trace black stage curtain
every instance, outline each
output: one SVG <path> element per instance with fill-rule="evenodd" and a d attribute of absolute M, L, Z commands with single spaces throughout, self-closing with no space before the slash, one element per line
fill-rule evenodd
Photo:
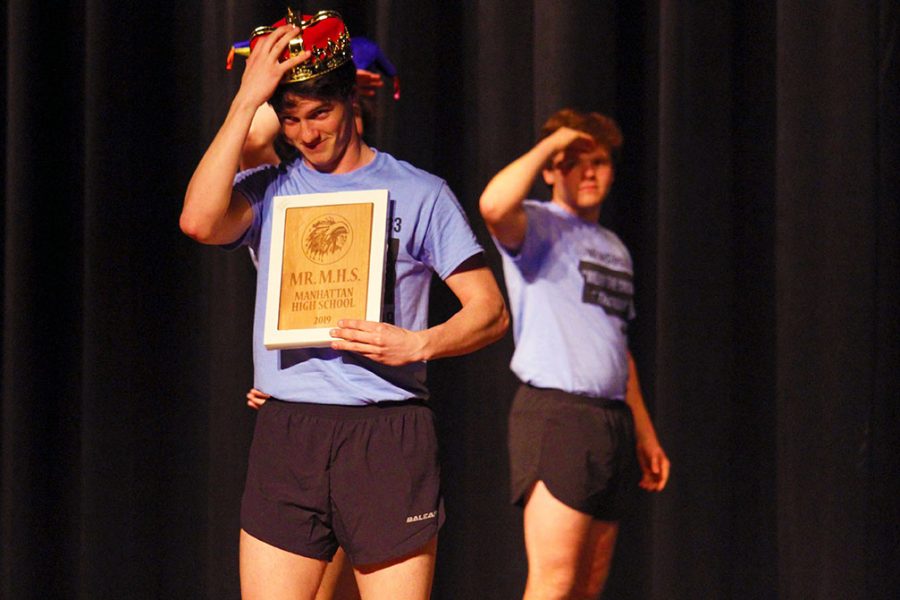
<path fill-rule="evenodd" d="M 330 7 L 344 12 L 352 34 L 377 38 L 401 72 L 402 98 L 379 100 L 376 145 L 448 179 L 469 214 L 495 268 L 498 259 L 476 214 L 479 192 L 493 173 L 532 145 L 538 125 L 553 109 L 568 105 L 615 114 L 627 137 L 623 157 L 603 218 L 631 247 L 636 263 L 638 317 L 630 331 L 647 401 L 674 469 L 668 490 L 656 497 L 642 496 L 624 525 L 606 598 L 886 599 L 900 597 L 900 484 L 895 458 L 900 454 L 900 300 L 898 5 L 892 0 L 819 2 L 467 1 L 382 0 L 307 3 L 306 10 Z M 0 594 L 3 598 L 236 598 L 238 509 L 254 416 L 242 399 L 252 380 L 249 350 L 253 269 L 245 253 L 201 247 L 181 235 L 176 224 L 187 180 L 226 112 L 241 75 L 223 70 L 228 45 L 282 15 L 282 1 L 142 3 L 85 0 L 52 4 L 10 0 L 4 6 L 3 150 L 2 460 Z M 434 597 L 447 600 L 519 597 L 525 572 L 519 511 L 506 503 L 505 417 L 516 384 L 507 367 L 512 344 L 510 337 L 469 357 L 434 362 L 429 368 L 441 431 L 449 521 L 441 537 Z M 445 287 L 434 285 L 434 319 L 455 309 Z"/>

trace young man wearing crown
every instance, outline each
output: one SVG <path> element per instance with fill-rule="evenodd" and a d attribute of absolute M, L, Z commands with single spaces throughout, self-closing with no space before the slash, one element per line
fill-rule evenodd
<path fill-rule="evenodd" d="M 365 145 L 354 124 L 353 87 L 355 74 L 342 21 L 335 15 L 330 23 L 319 18 L 273 28 L 256 41 L 225 121 L 198 165 L 187 189 L 180 224 L 186 235 L 207 244 L 252 246 L 260 259 L 254 333 L 255 387 L 271 396 L 258 413 L 241 512 L 240 562 L 242 595 L 246 599 L 313 599 L 328 561 L 340 544 L 352 562 L 362 599 L 423 600 L 429 597 L 439 528 L 443 520 L 433 416 L 426 404 L 425 360 L 471 352 L 502 337 L 508 321 L 502 297 L 457 201 L 442 180 Z M 271 205 L 273 196 L 379 188 L 389 189 L 392 245 L 396 247 L 394 292 L 394 324 L 343 319 L 337 323 L 330 348 L 269 351 L 261 343 L 271 225 Z M 298 159 L 262 168 L 232 184 L 244 141 L 257 107 L 270 100 L 282 124 L 282 137 L 300 153 Z M 440 275 L 459 300 L 462 308 L 444 323 L 427 327 L 428 288 L 432 271 Z M 301 34 L 306 48 L 315 47 L 317 35 L 331 41 L 324 55 L 293 51 Z"/>
<path fill-rule="evenodd" d="M 541 139 L 532 149 L 499 172 L 486 186 L 480 201 L 481 213 L 501 255 L 512 316 L 515 347 L 511 368 L 522 382 L 508 418 L 512 502 L 524 507 L 524 530 L 528 567 L 525 600 L 598 598 L 607 578 L 621 516 L 639 482 L 646 491 L 662 491 L 668 478 L 669 462 L 659 442 L 643 402 L 634 364 L 627 347 L 626 323 L 633 315 L 631 258 L 618 236 L 598 224 L 601 206 L 614 179 L 613 156 L 623 142 L 615 121 L 597 113 L 584 114 L 567 108 L 551 116 L 543 127 Z M 552 190 L 551 202 L 525 200 L 533 182 L 540 175 Z"/>

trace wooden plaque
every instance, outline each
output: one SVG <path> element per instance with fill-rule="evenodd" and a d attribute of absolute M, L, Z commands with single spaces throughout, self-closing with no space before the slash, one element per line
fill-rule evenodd
<path fill-rule="evenodd" d="M 328 334 L 342 318 L 381 321 L 388 195 L 387 190 L 358 191 L 274 197 L 264 338 L 264 345 L 270 349 L 329 346 L 333 338 Z"/>

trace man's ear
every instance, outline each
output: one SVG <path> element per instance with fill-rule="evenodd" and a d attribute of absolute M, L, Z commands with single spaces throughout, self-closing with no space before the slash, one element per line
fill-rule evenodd
<path fill-rule="evenodd" d="M 352 110 L 353 118 L 357 134 L 362 137 L 364 133 L 364 126 L 362 116 L 362 112 L 361 105 L 356 95 L 354 95 L 352 102 Z"/>
<path fill-rule="evenodd" d="M 543 169 L 542 172 L 544 182 L 549 186 L 553 187 L 555 180 L 555 171 L 548 169 Z"/>

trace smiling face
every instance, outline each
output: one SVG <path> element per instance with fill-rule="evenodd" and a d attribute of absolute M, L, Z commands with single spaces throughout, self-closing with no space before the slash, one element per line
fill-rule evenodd
<path fill-rule="evenodd" d="M 347 172 L 356 168 L 359 157 L 360 141 L 354 120 L 355 116 L 351 100 L 325 99 L 291 95 L 286 100 L 278 114 L 284 139 L 299 151 L 307 165 L 320 172 L 333 173 Z"/>
<path fill-rule="evenodd" d="M 552 189 L 552 201 L 573 214 L 585 220 L 595 222 L 599 217 L 601 204 L 608 194 L 614 179 L 614 169 L 609 149 L 600 145 L 587 152 L 560 152 L 552 158 L 551 167 L 543 171 L 544 180 Z"/>

